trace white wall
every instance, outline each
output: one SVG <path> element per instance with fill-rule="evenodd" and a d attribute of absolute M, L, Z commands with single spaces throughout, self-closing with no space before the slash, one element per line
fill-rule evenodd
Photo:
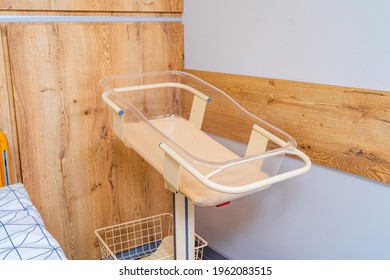
<path fill-rule="evenodd" d="M 184 0 L 185 48 L 185 67 L 276 78 L 368 88 L 389 90 L 390 52 L 390 1 L 384 0 L 259 0 Z"/>
<path fill-rule="evenodd" d="M 185 68 L 338 85 L 384 90 L 390 90 L 390 0 L 315 0 L 184 0 L 185 50 Z M 196 231 L 210 242 L 211 246 L 233 259 L 390 259 L 390 186 L 321 166 L 315 164 L 310 172 L 302 176 L 280 184 L 252 196 L 233 201 L 231 205 L 220 208 L 197 208 Z M 293 165 L 294 161 L 289 159 L 285 166 Z"/>

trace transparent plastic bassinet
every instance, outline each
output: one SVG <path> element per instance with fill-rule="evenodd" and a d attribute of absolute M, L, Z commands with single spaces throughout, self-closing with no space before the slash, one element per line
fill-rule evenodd
<path fill-rule="evenodd" d="M 191 74 L 178 71 L 165 71 L 149 73 L 116 75 L 104 78 L 99 82 L 104 90 L 102 96 L 103 100 L 109 107 L 111 126 L 116 135 L 129 147 L 133 149 L 164 176 L 166 187 L 174 193 L 175 247 L 175 259 L 191 259 L 194 254 L 193 241 L 194 231 L 194 204 L 201 206 L 217 206 L 264 189 L 274 184 L 307 172 L 311 165 L 310 159 L 296 148 L 296 142 L 291 136 L 245 110 L 224 92 Z M 291 155 L 301 160 L 301 165 L 294 169 L 280 173 L 279 170 L 285 155 Z"/>
<path fill-rule="evenodd" d="M 297 149 L 295 140 L 284 132 L 248 112 L 224 92 L 191 74 L 177 71 L 159 72 L 111 76 L 101 80 L 100 85 L 104 88 L 103 99 L 110 107 L 113 129 L 126 145 L 132 148 L 137 152 L 164 176 L 168 176 L 164 170 L 167 156 L 181 166 L 178 190 L 197 205 L 206 206 L 216 205 L 267 188 L 273 184 L 299 175 L 309 170 L 311 164 L 309 158 Z M 286 154 L 295 156 L 302 160 L 304 166 L 279 174 L 280 166 Z M 241 154 L 230 146 L 234 140 L 235 146 L 241 147 Z"/>

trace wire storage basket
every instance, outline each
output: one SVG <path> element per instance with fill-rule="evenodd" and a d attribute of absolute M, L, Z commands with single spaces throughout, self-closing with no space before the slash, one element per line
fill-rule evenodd
<path fill-rule="evenodd" d="M 97 236 L 102 259 L 107 260 L 174 260 L 174 238 L 173 217 L 171 213 L 162 214 L 120 224 L 95 230 L 95 235 Z M 195 260 L 202 260 L 203 256 L 203 248 L 207 246 L 207 242 L 195 233 Z"/>

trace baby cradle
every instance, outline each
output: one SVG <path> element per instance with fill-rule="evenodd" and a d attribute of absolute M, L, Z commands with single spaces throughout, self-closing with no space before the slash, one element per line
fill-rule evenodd
<path fill-rule="evenodd" d="M 291 136 L 248 112 L 224 92 L 191 74 L 177 71 L 164 71 L 150 73 L 117 75 L 104 78 L 100 83 L 104 90 L 102 98 L 110 108 L 110 117 L 113 131 L 127 146 L 133 149 L 163 175 L 168 189 L 174 192 L 175 249 L 176 259 L 192 259 L 194 247 L 194 204 L 201 206 L 213 206 L 222 204 L 267 188 L 273 184 L 299 175 L 309 171 L 311 164 L 310 159 L 296 148 L 296 142 Z M 285 155 L 291 155 L 299 159 L 303 164 L 298 168 L 279 174 L 279 169 Z"/>

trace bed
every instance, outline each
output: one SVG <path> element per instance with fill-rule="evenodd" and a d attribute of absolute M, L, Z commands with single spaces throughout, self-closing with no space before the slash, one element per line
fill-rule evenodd
<path fill-rule="evenodd" d="M 67 259 L 60 245 L 45 227 L 43 220 L 35 206 L 33 204 L 23 184 L 18 184 L 0 187 L 0 260 L 65 260 Z"/>

